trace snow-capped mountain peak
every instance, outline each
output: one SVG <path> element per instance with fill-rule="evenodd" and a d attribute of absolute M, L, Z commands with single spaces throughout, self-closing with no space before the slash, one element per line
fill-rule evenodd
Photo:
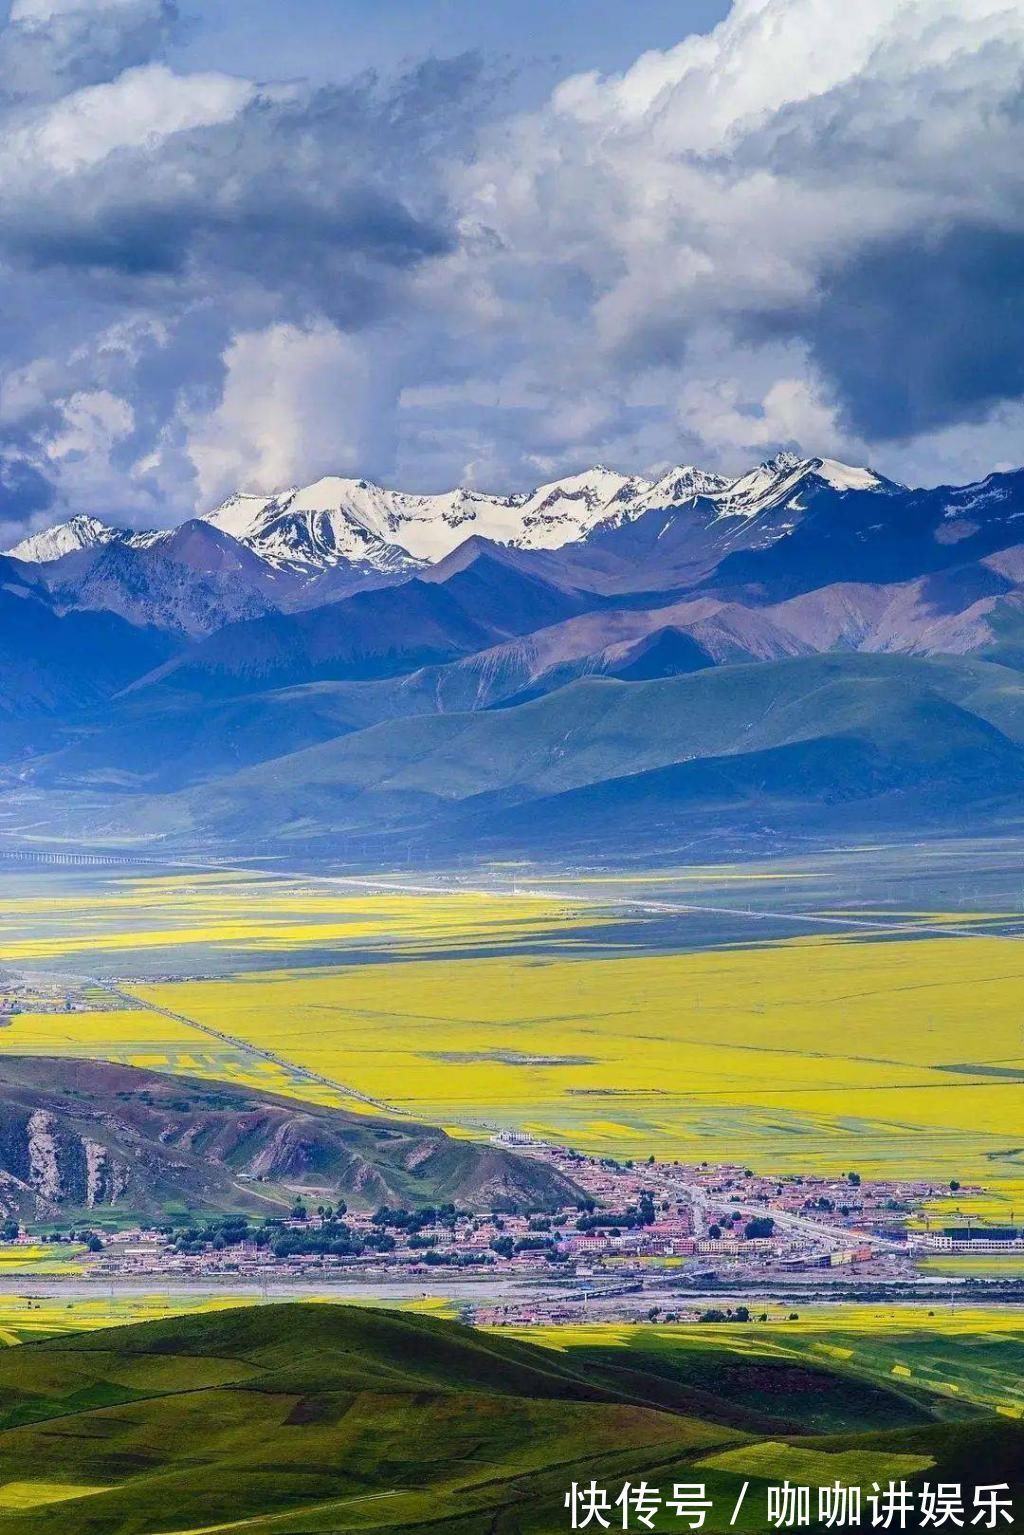
<path fill-rule="evenodd" d="M 390 501 L 395 494 L 364 480 L 325 477 L 311 484 L 268 496 L 238 493 L 203 518 L 221 531 L 229 533 L 275 568 L 308 576 L 346 561 L 388 570 L 418 563 L 406 550 L 396 548 L 388 532 Z"/>
<path fill-rule="evenodd" d="M 802 459 L 790 452 L 783 452 L 768 460 L 719 490 L 710 492 L 708 497 L 717 503 L 719 516 L 753 517 L 778 506 L 808 482 L 823 484 L 834 490 L 888 492 L 895 486 L 869 469 L 846 465 L 836 460 L 818 457 Z"/>
<path fill-rule="evenodd" d="M 47 563 L 58 559 L 67 554 L 113 541 L 121 536 L 119 531 L 90 516 L 78 514 L 67 521 L 28 536 L 4 552 L 10 557 L 33 563 Z"/>
<path fill-rule="evenodd" d="M 270 494 L 239 491 L 200 520 L 243 544 L 275 570 L 306 580 L 338 566 L 392 574 L 436 564 L 472 536 L 524 550 L 555 550 L 586 538 L 593 530 L 619 527 L 654 509 L 664 513 L 698 500 L 708 507 L 711 518 L 752 518 L 785 504 L 799 510 L 793 498 L 805 488 L 890 492 L 898 487 L 870 471 L 820 457 L 802 459 L 791 453 L 781 453 L 734 480 L 690 465 L 678 465 L 654 480 L 599 466 L 540 485 L 534 490 L 501 495 L 464 487 L 438 493 L 416 494 L 390 489 L 365 479 L 326 476 L 310 484 Z M 52 562 L 72 552 L 118 541 L 140 551 L 160 546 L 173 537 L 174 530 L 123 532 L 88 516 L 81 516 L 24 539 L 8 553 L 23 561 Z"/>
<path fill-rule="evenodd" d="M 542 485 L 525 498 L 519 510 L 521 531 L 509 541 L 518 548 L 553 549 L 577 540 L 602 523 L 630 516 L 638 499 L 651 488 L 651 482 L 638 476 L 628 476 L 597 465 L 591 470 Z"/>
<path fill-rule="evenodd" d="M 239 539 L 274 566 L 307 574 L 348 560 L 385 570 L 438 562 L 471 535 L 523 549 L 555 549 L 580 538 L 602 521 L 636 515 L 641 496 L 651 488 L 651 481 L 600 467 L 542 485 L 533 491 L 502 496 L 462 487 L 446 492 L 419 495 L 388 489 L 371 481 L 330 476 L 303 487 L 269 497 L 237 494 L 204 518 Z"/>
<path fill-rule="evenodd" d="M 206 514 L 202 519 L 221 531 L 241 541 L 245 539 L 257 528 L 261 514 L 278 497 L 239 491 L 212 511 Z M 297 492 L 293 490 L 282 494 L 292 495 Z"/>
<path fill-rule="evenodd" d="M 823 458 L 815 461 L 817 465 L 815 474 L 836 490 L 868 490 L 873 491 L 897 488 L 905 488 L 882 478 L 867 468 L 850 466 L 834 459 Z"/>
<path fill-rule="evenodd" d="M 696 496 L 708 497 L 718 495 L 731 484 L 727 477 L 689 465 L 679 465 L 666 472 L 639 498 L 641 510 L 682 504 Z"/>

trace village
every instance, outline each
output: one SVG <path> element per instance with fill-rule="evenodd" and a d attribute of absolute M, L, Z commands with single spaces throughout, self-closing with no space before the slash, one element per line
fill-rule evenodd
<path fill-rule="evenodd" d="M 323 1201 L 322 1191 L 297 1189 L 291 1210 L 268 1218 L 184 1216 L 149 1226 L 105 1226 L 98 1210 L 88 1230 L 77 1231 L 86 1277 L 105 1281 L 291 1283 L 350 1280 L 372 1285 L 394 1280 L 427 1289 L 455 1281 L 482 1281 L 477 1316 L 484 1321 L 509 1320 L 510 1307 L 487 1301 L 502 1278 L 545 1292 L 546 1299 L 525 1304 L 529 1316 L 578 1312 L 580 1291 L 638 1295 L 647 1281 L 700 1279 L 712 1285 L 777 1284 L 782 1281 L 891 1283 L 914 1279 L 917 1253 L 1000 1242 L 1005 1250 L 1024 1249 L 1015 1232 L 961 1231 L 956 1212 L 959 1186 L 869 1179 L 852 1170 L 838 1176 L 796 1175 L 769 1177 L 739 1165 L 663 1161 L 624 1162 L 587 1156 L 513 1132 L 500 1132 L 494 1141 L 559 1170 L 581 1193 L 573 1204 L 557 1210 L 462 1210 L 453 1205 L 355 1210 Z M 53 1229 L 19 1240 L 60 1244 L 68 1236 Z M 511 1308 L 513 1321 L 524 1310 L 521 1302 Z"/>

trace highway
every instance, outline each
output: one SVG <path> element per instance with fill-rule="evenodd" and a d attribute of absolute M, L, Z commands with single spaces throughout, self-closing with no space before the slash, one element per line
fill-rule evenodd
<path fill-rule="evenodd" d="M 309 871 L 250 868 L 232 871 L 278 875 L 283 878 L 367 890 L 437 896 L 468 894 L 488 898 L 528 898 L 558 901 L 599 909 L 651 915 L 708 915 L 740 918 L 753 922 L 773 921 L 792 925 L 913 936 L 917 935 L 979 937 L 978 929 L 954 924 L 824 914 L 670 900 L 656 901 L 619 896 L 599 898 L 580 893 L 577 888 L 554 885 L 526 888 L 470 885 L 455 881 L 439 884 L 351 875 L 329 875 Z M 1022 933 L 985 930 L 985 936 L 1020 942 Z"/>
<path fill-rule="evenodd" d="M 267 1049 L 203 1023 L 189 1016 L 164 1007 L 136 995 L 111 982 L 94 977 L 87 977 L 88 982 L 124 1002 L 131 1008 L 149 1011 L 194 1029 L 249 1056 L 275 1065 L 293 1077 L 325 1087 L 392 1115 L 404 1115 L 406 1112 L 360 1091 L 352 1086 L 299 1065 Z"/>

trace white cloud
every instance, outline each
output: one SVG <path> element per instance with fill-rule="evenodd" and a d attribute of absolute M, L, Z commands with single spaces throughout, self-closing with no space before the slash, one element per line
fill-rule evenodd
<path fill-rule="evenodd" d="M 129 402 L 107 390 L 80 390 L 55 403 L 52 408 L 58 418 L 52 430 L 35 433 L 32 450 L 25 460 L 45 472 L 55 491 L 55 506 L 59 513 L 84 511 L 102 516 L 111 516 L 111 486 L 124 479 L 124 472 L 114 460 L 135 429 L 135 414 Z M 116 511 L 132 506 L 133 497 L 129 490 L 117 498 Z M 21 381 L 21 390 L 31 392 L 31 377 Z M 53 514 L 35 519 L 35 523 L 53 521 Z"/>
<path fill-rule="evenodd" d="M 871 252 L 921 240 L 923 265 L 932 233 L 982 223 L 1024 233 L 1024 158 L 1020 153 L 1021 78 L 1024 71 L 1024 8 L 1003 0 L 863 0 L 845 7 L 828 0 L 736 0 L 727 19 L 712 33 L 645 56 L 621 76 L 582 75 L 563 82 L 546 108 L 493 131 L 480 154 L 455 173 L 464 227 L 487 231 L 490 243 L 478 238 L 470 282 L 458 256 L 450 264 L 454 282 L 470 292 L 476 321 L 527 338 L 536 378 L 564 391 L 617 379 L 621 390 L 659 369 L 666 429 L 680 396 L 685 427 L 711 456 L 772 443 L 772 430 L 797 436 L 808 452 L 818 447 L 815 432 L 856 445 L 859 381 L 838 356 L 815 356 L 816 327 L 828 326 L 829 286 L 845 268 Z M 901 343 L 894 335 L 892 357 L 874 363 L 893 374 L 902 366 Z M 803 372 L 794 378 L 791 342 L 800 345 Z M 970 293 L 961 294 L 969 325 Z"/>
<path fill-rule="evenodd" d="M 375 437 L 384 407 L 381 382 L 363 345 L 323 322 L 306 327 L 280 323 L 260 331 L 241 334 L 231 342 L 224 359 L 226 374 L 220 403 L 210 414 L 190 422 L 186 449 L 196 469 L 202 505 L 212 505 L 236 489 L 270 491 L 331 472 L 359 474 L 376 446 Z"/>
<path fill-rule="evenodd" d="M 57 460 L 72 459 L 79 463 L 99 457 L 106 458 L 115 444 L 130 434 L 134 425 L 134 413 L 128 402 L 106 391 L 82 391 L 70 397 L 64 404 L 62 427 L 47 445 L 50 456 Z"/>
<path fill-rule="evenodd" d="M 85 14 L 112 11 L 133 5 L 136 0 L 13 0 L 10 10 L 10 22 L 15 23 L 39 23 L 48 21 L 52 18 L 77 13 Z"/>
<path fill-rule="evenodd" d="M 243 486 L 268 488 L 332 471 L 394 475 L 425 489 L 466 477 L 497 488 L 603 459 L 643 470 L 691 459 L 732 470 L 783 445 L 864 461 L 901 478 L 964 478 L 1019 455 L 1024 325 L 1017 275 L 1024 261 L 1024 5 L 1003 0 L 738 0 L 716 31 L 643 56 L 619 76 L 578 75 L 564 81 L 541 111 L 479 124 L 429 72 L 389 94 L 374 86 L 261 88 L 219 73 L 179 75 L 161 62 L 167 10 L 160 0 L 15 0 L 13 19 L 38 42 L 52 22 L 56 49 L 19 52 L 32 89 L 0 98 L 0 194 L 9 212 L 0 240 L 13 284 L 6 308 L 24 332 L 4 362 L 0 409 L 5 443 L 50 467 L 60 498 L 99 497 L 104 463 L 107 497 L 163 521 Z M 901 299 L 941 268 L 943 239 L 982 228 L 1009 242 L 991 279 L 971 247 L 920 318 L 902 316 Z M 102 446 L 104 406 L 83 426 L 68 402 L 89 395 L 133 402 L 134 426 Z M 76 434 L 92 435 L 89 474 L 70 475 Z M 975 324 L 986 282 L 998 299 Z"/>
<path fill-rule="evenodd" d="M 744 397 L 736 380 L 713 383 L 700 381 L 684 385 L 678 407 L 680 425 L 688 435 L 697 436 L 718 462 L 725 456 L 732 457 L 738 450 L 747 455 L 760 456 L 783 444 L 796 443 L 814 447 L 825 456 L 841 448 L 848 452 L 849 438 L 837 424 L 835 410 L 818 396 L 811 381 L 803 377 L 779 377 L 768 388 L 762 397 Z"/>
<path fill-rule="evenodd" d="M 60 388 L 63 380 L 63 371 L 52 359 L 41 358 L 20 367 L 7 370 L 0 379 L 0 424 L 8 427 L 43 412 Z"/>
<path fill-rule="evenodd" d="M 41 169 L 65 175 L 94 166 L 118 149 L 155 149 L 163 140 L 177 133 L 230 121 L 253 97 L 256 89 L 247 81 L 213 71 L 179 76 L 160 63 L 125 70 L 116 80 L 82 89 L 49 106 L 8 135 L 0 153 L 0 175 L 22 183 Z"/>

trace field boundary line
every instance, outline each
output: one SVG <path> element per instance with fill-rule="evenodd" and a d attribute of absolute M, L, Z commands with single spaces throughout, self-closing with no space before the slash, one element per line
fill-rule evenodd
<path fill-rule="evenodd" d="M 136 995 L 113 982 L 90 977 L 90 982 L 134 1008 L 149 1011 L 184 1025 L 233 1048 L 267 1062 L 302 1080 L 322 1086 L 381 1111 L 397 1116 L 408 1117 L 407 1111 L 375 1098 L 351 1086 L 293 1062 L 267 1049 L 203 1023 L 191 1017 Z"/>

